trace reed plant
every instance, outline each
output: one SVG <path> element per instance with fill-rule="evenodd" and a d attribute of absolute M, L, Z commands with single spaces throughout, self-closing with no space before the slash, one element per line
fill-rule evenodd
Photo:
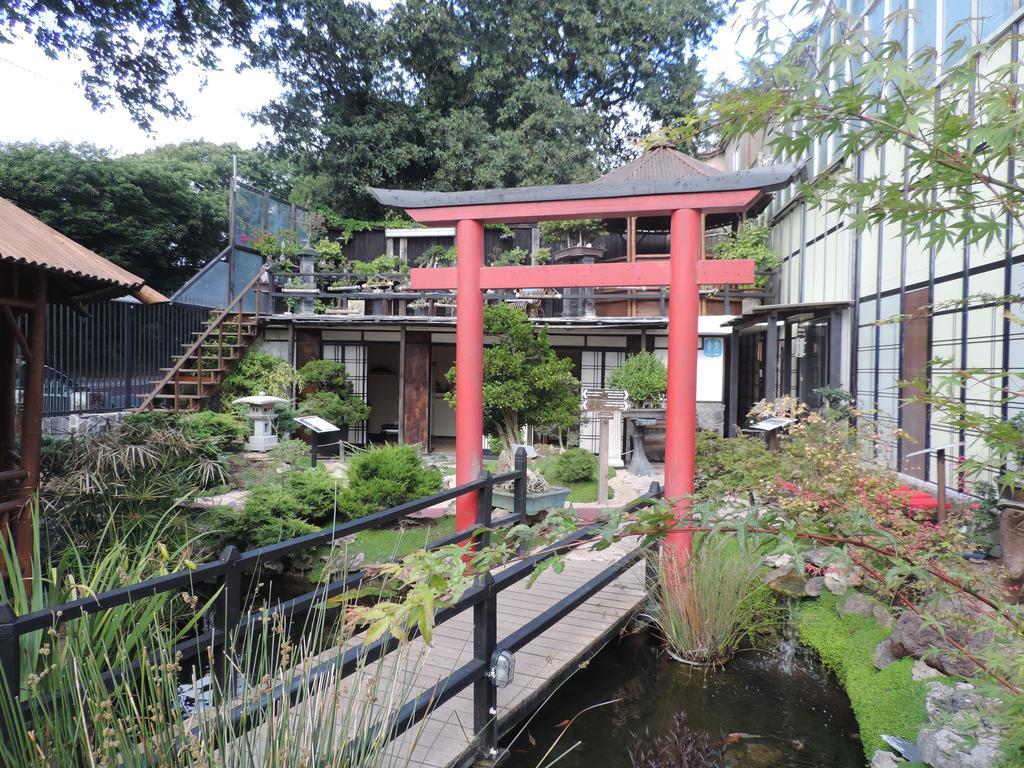
<path fill-rule="evenodd" d="M 20 638 L 21 707 L 0 684 L 0 765 L 54 768 L 93 766 L 212 768 L 331 766 L 373 768 L 402 762 L 388 757 L 387 746 L 394 734 L 393 719 L 400 706 L 420 692 L 415 687 L 417 659 L 407 646 L 374 666 L 359 662 L 353 675 L 338 679 L 339 662 L 345 652 L 361 646 L 333 613 L 318 609 L 295 617 L 282 613 L 265 586 L 246 600 L 254 619 L 230 637 L 231 651 L 205 646 L 198 659 L 181 654 L 182 644 L 200 637 L 217 609 L 217 590 L 197 588 L 142 599 L 120 608 L 97 611 Z M 110 589 L 190 566 L 188 546 L 171 553 L 161 544 L 158 528 L 140 546 L 137 532 L 129 545 L 110 538 L 92 561 L 71 552 L 42 568 L 37 555 L 30 580 L 9 579 L 0 586 L 0 598 L 18 614 L 55 607 L 68 600 L 93 596 Z M 13 574 L 14 555 L 5 545 L 2 556 Z M 196 705 L 183 706 L 186 692 Z"/>
<path fill-rule="evenodd" d="M 780 616 L 773 594 L 761 580 L 760 557 L 724 534 L 697 538 L 694 551 L 684 563 L 677 562 L 674 556 L 667 553 L 659 557 L 656 565 L 657 583 L 653 585 L 648 613 L 665 641 L 671 654 L 681 661 L 703 665 L 725 663 L 744 642 L 770 632 L 779 624 Z"/>

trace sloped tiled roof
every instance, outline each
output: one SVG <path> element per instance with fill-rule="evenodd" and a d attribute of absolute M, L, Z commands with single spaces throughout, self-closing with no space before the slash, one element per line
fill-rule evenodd
<path fill-rule="evenodd" d="M 722 171 L 677 150 L 672 142 L 661 141 L 652 145 L 638 157 L 622 166 L 609 172 L 592 182 L 593 185 L 613 185 L 644 182 L 651 182 L 684 178 L 698 178 L 723 175 Z"/>

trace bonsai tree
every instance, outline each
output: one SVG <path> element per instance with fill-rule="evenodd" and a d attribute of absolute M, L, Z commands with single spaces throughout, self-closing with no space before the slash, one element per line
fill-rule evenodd
<path fill-rule="evenodd" d="M 661 361 L 649 352 L 642 352 L 627 357 L 623 365 L 611 374 L 609 381 L 611 387 L 626 390 L 633 405 L 638 408 L 660 408 L 667 392 L 667 369 Z"/>
<path fill-rule="evenodd" d="M 579 423 L 579 382 L 572 373 L 572 362 L 557 355 L 551 347 L 546 330 L 535 326 L 523 311 L 508 305 L 499 304 L 485 307 L 483 325 L 485 334 L 494 337 L 494 343 L 483 351 L 483 388 L 484 426 L 488 434 L 496 435 L 504 452 L 521 440 L 521 429 L 525 424 L 566 429 Z M 456 368 L 448 370 L 447 379 L 454 387 L 447 397 L 451 405 L 455 405 Z"/>
<path fill-rule="evenodd" d="M 345 426 L 357 423 L 364 420 L 369 416 L 370 408 L 361 397 L 355 394 L 344 364 L 339 362 L 320 359 L 305 364 L 298 372 L 299 381 L 303 387 L 315 387 L 315 391 L 306 395 L 299 408 L 302 413 L 317 415 L 336 425 Z"/>
<path fill-rule="evenodd" d="M 607 231 L 603 225 L 602 221 L 597 219 L 577 219 L 575 220 L 559 220 L 543 222 L 540 226 L 540 237 L 543 242 L 556 244 L 558 248 L 566 248 L 576 246 L 590 246 L 596 238 L 606 235 Z"/>

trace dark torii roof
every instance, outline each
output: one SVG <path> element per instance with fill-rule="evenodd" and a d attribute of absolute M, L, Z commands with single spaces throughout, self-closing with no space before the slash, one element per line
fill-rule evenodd
<path fill-rule="evenodd" d="M 773 191 L 789 185 L 801 172 L 803 163 L 791 163 L 713 174 L 700 174 L 692 171 L 690 175 L 655 178 L 608 179 L 613 175 L 638 163 L 639 159 L 593 182 L 581 184 L 566 184 L 445 192 L 382 189 L 369 187 L 369 191 L 377 201 L 384 205 L 411 209 L 535 202 L 586 200 L 656 195 L 752 190 Z M 633 172 L 648 174 L 657 165 L 645 162 L 641 167 L 634 166 Z M 689 158 L 692 162 L 708 168 L 698 161 Z"/>

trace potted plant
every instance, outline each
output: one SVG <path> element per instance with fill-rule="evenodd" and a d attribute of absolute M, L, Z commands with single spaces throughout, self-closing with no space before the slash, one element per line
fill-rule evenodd
<path fill-rule="evenodd" d="M 550 485 L 540 474 L 527 471 L 527 488 L 525 510 L 526 515 L 535 515 L 547 510 L 556 509 L 563 507 L 570 492 L 569 488 Z M 509 481 L 493 488 L 492 493 L 492 502 L 495 507 L 511 512 L 515 512 L 514 499 L 514 481 Z"/>
<path fill-rule="evenodd" d="M 650 352 L 640 352 L 627 357 L 622 366 L 612 372 L 608 382 L 611 387 L 626 390 L 629 400 L 630 408 L 623 412 L 623 418 L 627 420 L 629 440 L 639 440 L 640 444 L 632 445 L 633 454 L 637 459 L 635 471 L 650 471 L 649 465 L 645 467 L 648 454 L 656 460 L 661 460 L 663 449 L 660 445 L 653 445 L 644 437 L 646 428 L 663 428 L 665 423 L 664 402 L 667 390 L 667 370 L 664 364 Z"/>
<path fill-rule="evenodd" d="M 319 293 L 315 284 L 308 282 L 307 278 L 297 276 L 288 279 L 286 283 L 280 288 L 281 292 L 286 294 L 309 295 Z"/>
<path fill-rule="evenodd" d="M 350 281 L 338 279 L 329 284 L 326 289 L 329 292 L 335 292 L 337 293 L 356 290 L 359 286 L 354 284 Z"/>
<path fill-rule="evenodd" d="M 407 305 L 407 309 L 415 316 L 425 316 L 427 313 L 427 309 L 429 305 L 427 301 L 422 299 L 417 299 L 409 302 Z"/>

